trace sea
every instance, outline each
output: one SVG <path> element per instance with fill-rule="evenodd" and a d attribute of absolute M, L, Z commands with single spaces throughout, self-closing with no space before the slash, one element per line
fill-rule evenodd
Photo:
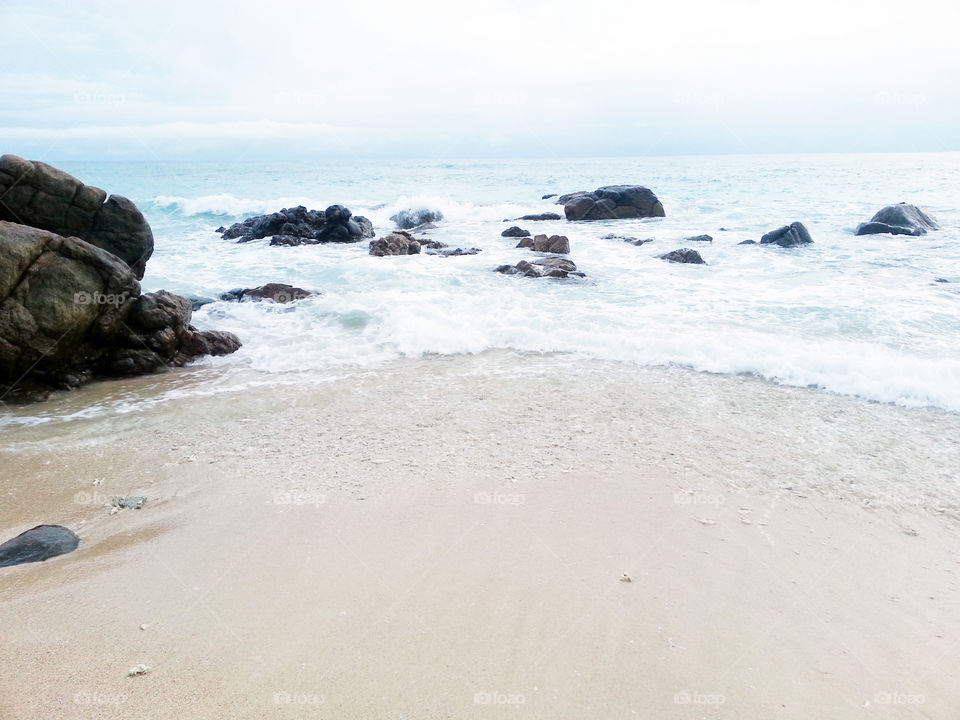
<path fill-rule="evenodd" d="M 231 162 L 50 162 L 86 182 L 133 199 L 151 224 L 157 245 L 142 282 L 144 291 L 166 290 L 216 300 L 194 311 L 197 328 L 233 331 L 244 344 L 235 355 L 197 360 L 202 381 L 186 383 L 178 393 L 209 393 L 226 381 L 238 385 L 334 380 L 352 372 L 377 372 L 398 360 L 502 352 L 548 356 L 568 365 L 596 363 L 681 367 L 709 373 L 756 375 L 766 381 L 905 406 L 960 410 L 960 153 L 937 153 L 491 160 Z M 268 239 L 244 243 L 225 240 L 215 230 L 252 216 L 299 205 L 321 210 L 336 202 L 372 220 L 378 237 L 395 228 L 391 216 L 404 209 L 440 210 L 444 218 L 428 236 L 453 248 L 480 248 L 477 255 L 372 257 L 363 243 L 270 247 Z M 511 220 L 525 214 L 564 211 L 547 196 L 613 184 L 641 184 L 653 189 L 665 207 L 667 217 L 589 222 Z M 495 273 L 497 266 L 537 256 L 500 233 L 514 223 L 536 233 L 567 235 L 582 280 L 532 279 Z M 943 228 L 921 237 L 884 235 L 854 236 L 855 228 L 883 206 L 900 202 L 915 203 L 933 216 Z M 220 301 L 219 296 L 232 288 L 253 288 L 268 282 L 288 283 L 319 294 L 291 304 Z M 796 248 L 739 244 L 796 220 L 807 225 L 815 244 Z M 706 265 L 673 264 L 659 257 L 683 246 L 699 250 Z M 44 420 L 41 405 L 16 417 L 17 422 Z M 608 234 L 654 240 L 638 247 Z M 136 394 L 125 393 L 122 407 L 137 406 Z M 686 241 L 700 234 L 712 235 L 713 242 Z M 98 410 L 116 410 L 116 398 Z"/>

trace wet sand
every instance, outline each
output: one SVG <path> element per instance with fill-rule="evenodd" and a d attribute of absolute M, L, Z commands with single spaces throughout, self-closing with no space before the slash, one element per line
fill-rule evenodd
<path fill-rule="evenodd" d="M 412 361 L 327 384 L 298 384 L 158 403 L 145 411 L 3 430 L 0 520 L 4 540 L 38 523 L 67 524 L 83 538 L 79 551 L 47 562 L 0 570 L 0 718 L 486 718 L 760 718 L 953 717 L 960 702 L 960 543 L 960 416 L 926 410 L 910 410 L 737 378 L 665 369 L 633 369 L 544 358 L 489 355 Z M 68 406 L 111 394 L 161 392 L 169 379 L 101 384 L 53 401 Z M 146 495 L 145 508 L 111 513 L 106 506 L 114 495 Z M 144 676 L 126 676 L 139 663 L 151 668 Z"/>

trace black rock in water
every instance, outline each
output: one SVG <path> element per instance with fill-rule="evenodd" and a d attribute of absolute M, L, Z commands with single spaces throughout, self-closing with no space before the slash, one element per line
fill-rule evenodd
<path fill-rule="evenodd" d="M 904 203 L 887 206 L 876 213 L 870 221 L 859 225 L 855 233 L 858 236 L 872 234 L 887 234 L 918 236 L 924 235 L 930 230 L 938 230 L 939 226 L 933 218 L 915 205 Z"/>
<path fill-rule="evenodd" d="M 351 211 L 342 205 L 332 205 L 324 211 L 308 210 L 303 206 L 288 208 L 266 215 L 252 217 L 221 230 L 224 239 L 234 239 L 241 243 L 272 236 L 271 245 L 291 246 L 332 242 L 355 242 L 374 236 L 372 223 L 365 217 L 353 217 Z"/>
<path fill-rule="evenodd" d="M 525 215 L 516 219 L 516 220 L 527 221 L 545 221 L 558 220 L 562 219 L 559 214 L 550 212 L 534 214 Z"/>
<path fill-rule="evenodd" d="M 8 567 L 26 563 L 39 562 L 74 551 L 79 546 L 79 537 L 66 527 L 55 525 L 40 525 L 28 530 L 0 545 L 0 567 Z"/>
<path fill-rule="evenodd" d="M 685 239 L 686 242 L 712 242 L 713 238 L 708 234 L 703 234 L 701 235 L 693 236 Z"/>
<path fill-rule="evenodd" d="M 287 284 L 277 283 L 269 283 L 259 287 L 247 289 L 237 288 L 221 295 L 220 299 L 227 301 L 242 301 L 248 299 L 258 301 L 269 300 L 279 304 L 283 304 L 292 302 L 316 295 L 317 293 Z"/>
<path fill-rule="evenodd" d="M 409 230 L 428 223 L 435 223 L 443 220 L 443 215 L 441 211 L 422 208 L 418 209 L 409 209 L 403 210 L 391 216 L 390 220 L 396 223 L 397 227 L 403 230 Z"/>
<path fill-rule="evenodd" d="M 661 217 L 665 215 L 663 205 L 652 191 L 642 186 L 618 185 L 601 187 L 592 192 L 581 191 L 560 196 L 556 203 L 563 205 L 566 218 L 570 221 L 616 219 L 651 217 Z"/>
<path fill-rule="evenodd" d="M 496 268 L 496 272 L 512 275 L 522 275 L 527 277 L 538 278 L 552 277 L 552 278 L 585 277 L 584 273 L 578 272 L 575 264 L 567 258 L 547 258 L 531 262 L 521 261 L 514 265 L 503 265 Z"/>
<path fill-rule="evenodd" d="M 806 227 L 801 222 L 795 222 L 791 224 L 767 233 L 761 237 L 760 244 L 776 244 L 782 247 L 792 247 L 814 243 Z"/>
<path fill-rule="evenodd" d="M 512 226 L 501 233 L 501 237 L 529 237 L 531 234 L 529 230 L 523 229 L 517 226 Z"/>
<path fill-rule="evenodd" d="M 706 264 L 698 252 L 695 250 L 687 248 L 683 248 L 661 255 L 661 259 L 676 263 L 697 264 Z"/>

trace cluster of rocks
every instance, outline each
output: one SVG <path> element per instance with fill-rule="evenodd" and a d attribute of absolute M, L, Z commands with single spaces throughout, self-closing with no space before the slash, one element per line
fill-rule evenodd
<path fill-rule="evenodd" d="M 0 161 L 7 190 L 0 203 L 6 219 L 0 220 L 0 396 L 32 401 L 46 396 L 52 389 L 76 387 L 93 378 L 135 375 L 184 364 L 197 356 L 233 353 L 240 347 L 240 340 L 230 332 L 200 331 L 191 325 L 192 303 L 189 299 L 163 291 L 142 294 L 139 282 L 154 242 L 149 226 L 132 202 L 86 185 L 53 167 L 5 155 Z M 65 234 L 83 225 L 81 216 L 90 221 L 85 238 Z M 100 210 L 92 210 L 92 198 L 101 198 Z M 10 177 L 21 178 L 15 186 L 9 184 Z M 73 191 L 71 201 L 62 200 Z"/>
<path fill-rule="evenodd" d="M 419 254 L 421 250 L 421 242 L 409 232 L 402 230 L 389 233 L 384 237 L 371 241 L 369 245 L 369 254 L 375 256 L 390 256 Z"/>
<path fill-rule="evenodd" d="M 577 271 L 577 266 L 570 260 L 566 258 L 547 258 L 530 262 L 522 260 L 515 265 L 502 265 L 496 268 L 496 272 L 511 275 L 522 275 L 527 277 L 540 278 L 547 277 L 551 278 L 584 277 L 584 273 Z"/>
<path fill-rule="evenodd" d="M 216 230 L 226 239 L 244 242 L 270 237 L 270 246 L 293 246 L 337 242 L 355 242 L 375 236 L 373 225 L 367 218 L 360 216 L 354 217 L 349 209 L 341 205 L 331 205 L 323 211 L 309 210 L 305 207 L 285 208 L 277 212 L 249 218 L 228 227 L 221 227 Z"/>
<path fill-rule="evenodd" d="M 665 217 L 665 212 L 662 204 L 651 190 L 642 186 L 626 185 L 603 186 L 592 192 L 581 191 L 560 196 L 556 202 L 563 205 L 566 219 L 570 221 L 619 219 L 653 217 Z"/>
<path fill-rule="evenodd" d="M 544 234 L 539 234 L 533 237 L 525 237 L 518 243 L 517 248 L 528 248 L 538 252 L 542 252 L 560 254 L 568 254 L 570 251 L 570 245 L 567 237 L 558 235 L 548 236 Z"/>
<path fill-rule="evenodd" d="M 8 153 L 0 158 L 0 220 L 43 229 L 62 236 L 79 238 L 90 244 L 108 251 L 126 263 L 138 279 L 142 279 L 146 264 L 154 250 L 154 238 L 150 227 L 141 213 L 129 199 L 116 195 L 109 195 L 100 188 L 86 185 L 76 178 L 45 163 L 30 161 Z"/>

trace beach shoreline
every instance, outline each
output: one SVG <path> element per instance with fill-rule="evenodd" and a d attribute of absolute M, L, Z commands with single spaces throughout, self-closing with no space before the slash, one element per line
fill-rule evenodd
<path fill-rule="evenodd" d="M 484 717 L 511 712 L 529 717 L 889 717 L 947 717 L 960 700 L 949 661 L 960 633 L 955 545 L 960 533 L 956 414 L 891 406 L 740 377 L 502 353 L 406 360 L 334 381 L 165 400 L 141 411 L 4 429 L 2 523 L 9 536 L 40 522 L 59 522 L 75 529 L 83 542 L 72 555 L 0 571 L 0 620 L 7 630 L 0 654 L 0 717 L 462 717 Z M 143 510 L 108 511 L 111 497 L 146 495 Z M 103 384 L 79 392 L 116 393 L 127 386 Z M 149 665 L 146 675 L 126 677 L 131 666 Z"/>

